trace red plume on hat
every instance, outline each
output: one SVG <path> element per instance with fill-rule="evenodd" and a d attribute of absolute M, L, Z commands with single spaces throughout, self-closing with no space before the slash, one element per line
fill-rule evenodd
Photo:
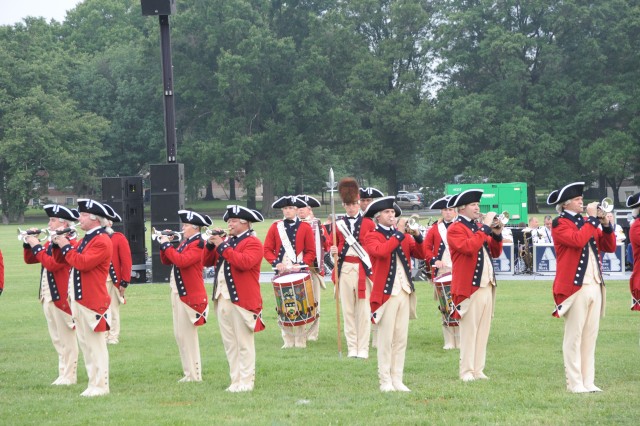
<path fill-rule="evenodd" d="M 345 178 L 341 179 L 338 185 L 338 190 L 342 199 L 343 203 L 347 204 L 351 204 L 356 203 L 359 199 L 359 186 L 356 180 L 350 177 Z"/>

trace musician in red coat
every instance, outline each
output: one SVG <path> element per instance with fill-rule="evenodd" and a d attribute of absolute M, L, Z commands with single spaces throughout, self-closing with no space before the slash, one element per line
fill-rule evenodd
<path fill-rule="evenodd" d="M 629 238 L 632 248 L 633 258 L 633 271 L 630 280 L 630 288 L 632 300 L 631 310 L 640 311 L 640 222 L 639 218 L 640 214 L 640 192 L 627 198 L 626 204 L 628 208 L 632 209 L 633 222 L 629 231 Z"/>
<path fill-rule="evenodd" d="M 179 210 L 178 214 L 182 223 L 182 240 L 177 248 L 172 245 L 170 237 L 164 234 L 156 239 L 161 246 L 160 258 L 163 264 L 173 266 L 170 278 L 171 299 L 173 316 L 174 334 L 179 351 L 184 375 L 179 381 L 183 382 L 202 381 L 202 370 L 198 331 L 197 327 L 204 325 L 207 320 L 208 308 L 208 300 L 204 284 L 203 274 L 202 253 L 204 246 L 204 242 L 201 237 L 201 227 L 211 225 L 212 221 L 209 216 L 188 210 Z"/>
<path fill-rule="evenodd" d="M 451 254 L 448 246 L 447 237 L 447 230 L 451 224 L 455 221 L 456 215 L 455 209 L 447 207 L 447 202 L 452 196 L 448 195 L 433 202 L 429 208 L 432 210 L 440 209 L 442 218 L 428 230 L 425 240 L 425 261 L 428 267 L 432 269 L 432 279 L 435 285 L 441 286 L 439 291 L 444 291 L 446 284 L 450 285 L 452 266 Z M 458 325 L 447 316 L 453 312 L 447 312 L 446 308 L 441 305 L 440 309 L 443 314 L 442 326 L 444 341 L 443 349 L 447 350 L 452 349 L 459 348 L 459 338 L 460 340 Z M 436 289 L 434 289 L 434 297 L 439 300 Z M 437 279 L 446 279 L 446 281 L 440 281 L 436 284 Z M 450 295 L 450 290 L 448 295 L 444 295 L 446 300 Z"/>
<path fill-rule="evenodd" d="M 58 262 L 67 262 L 72 268 L 69 288 L 74 290 L 69 296 L 79 344 L 83 354 L 89 382 L 88 387 L 81 395 L 89 397 L 104 395 L 109 393 L 109 359 L 105 336 L 105 332 L 110 328 L 110 297 L 107 290 L 106 283 L 112 252 L 112 244 L 104 228 L 107 224 L 108 212 L 101 203 L 90 199 L 78 199 L 79 221 L 81 229 L 85 231 L 85 236 L 75 248 L 65 235 L 54 235 L 52 242 L 59 247 L 52 250 Z"/>
<path fill-rule="evenodd" d="M 230 392 L 253 391 L 255 380 L 255 350 L 254 333 L 265 329 L 262 319 L 262 300 L 259 281 L 263 252 L 262 244 L 251 227 L 251 223 L 264 221 L 263 216 L 257 211 L 237 205 L 229 205 L 223 217 L 228 226 L 228 237 L 225 238 L 220 229 L 214 229 L 203 251 L 203 266 L 215 266 L 215 273 L 213 295 L 214 307 L 217 317 L 230 371 L 231 385 L 226 389 Z"/>
<path fill-rule="evenodd" d="M 600 252 L 614 252 L 616 241 L 611 225 L 603 212 L 599 210 L 597 202 L 591 203 L 586 208 L 587 218 L 582 217 L 584 182 L 576 182 L 550 193 L 546 204 L 555 205 L 559 215 L 553 222 L 553 236 L 557 262 L 557 271 L 553 286 L 553 293 L 556 306 L 554 316 L 564 318 L 565 322 L 563 345 L 564 364 L 568 391 L 574 393 L 597 392 L 602 391 L 594 384 L 595 372 L 595 350 L 600 318 L 603 314 L 606 300 L 604 282 L 601 272 Z M 600 224 L 603 229 L 597 229 Z"/>
<path fill-rule="evenodd" d="M 373 201 L 384 196 L 383 192 L 373 187 L 368 187 L 362 188 L 359 188 L 359 203 L 362 219 L 360 226 L 360 241 L 363 242 L 367 233 L 375 229 L 376 224 L 372 218 L 366 217 L 364 213 Z M 376 348 L 377 346 L 377 331 L 378 325 L 374 323 L 370 323 L 371 337 L 371 347 Z M 372 285 L 371 280 L 367 280 L 367 283 L 369 294 L 371 293 Z"/>
<path fill-rule="evenodd" d="M 302 269 L 312 266 L 316 257 L 313 232 L 309 224 L 301 221 L 297 216 L 297 208 L 306 206 L 305 202 L 294 196 L 283 196 L 272 204 L 272 208 L 281 208 L 285 219 L 274 222 L 270 227 L 264 242 L 264 257 L 273 267 L 278 275 L 290 272 L 298 272 Z M 282 348 L 306 347 L 306 334 L 305 325 L 299 326 L 281 326 L 284 344 Z"/>
<path fill-rule="evenodd" d="M 398 391 L 409 392 L 410 390 L 403 382 L 404 363 L 407 343 L 409 320 L 416 318 L 416 305 L 415 290 L 411 277 L 411 257 L 422 259 L 425 255 L 422 235 L 418 233 L 415 237 L 403 232 L 406 225 L 406 219 L 402 218 L 396 222 L 396 218 L 401 215 L 401 210 L 395 203 L 395 197 L 391 196 L 377 199 L 368 206 L 365 215 L 377 219 L 376 230 L 367 233 L 364 239 L 364 247 L 372 260 L 373 284 L 370 302 L 372 321 L 378 324 L 377 349 L 380 388 L 381 392 Z"/>
<path fill-rule="evenodd" d="M 366 218 L 365 223 L 360 207 L 359 188 L 357 182 L 354 178 L 347 177 L 340 180 L 338 188 L 346 215 L 336 220 L 336 246 L 332 246 L 330 250 L 332 255 L 338 254 L 337 266 L 334 270 L 334 282 L 337 278 L 344 324 L 344 333 L 348 350 L 348 357 L 353 358 L 367 359 L 369 355 L 369 341 L 371 332 L 370 307 L 370 302 L 372 267 L 371 261 L 363 246 L 363 237 L 362 227 L 364 223 L 376 226 L 370 218 Z"/>
<path fill-rule="evenodd" d="M 459 376 L 462 381 L 470 381 L 489 378 L 484 374 L 486 350 L 494 308 L 496 279 L 491 258 L 498 258 L 502 250 L 502 223 L 492 224 L 496 212 L 490 212 L 485 215 L 484 224 L 479 224 L 475 221 L 480 217 L 479 203 L 483 190 L 471 189 L 452 196 L 447 203 L 447 208 L 456 208 L 459 218 L 447 229 L 447 239 L 452 260 L 452 275 L 451 290 L 455 311 L 451 316 L 459 319 L 460 343 L 460 353 Z"/>
<path fill-rule="evenodd" d="M 315 217 L 312 209 L 322 206 L 319 200 L 311 196 L 302 194 L 295 197 L 305 202 L 308 206 L 299 207 L 297 211 L 297 215 L 300 220 L 307 223 L 311 226 L 313 234 L 315 259 L 309 271 L 311 275 L 314 297 L 317 304 L 316 311 L 317 315 L 315 320 L 311 326 L 308 333 L 307 339 L 311 341 L 317 341 L 319 337 L 319 328 L 321 313 L 321 291 L 327 288 L 324 279 L 324 254 L 329 250 L 330 246 L 329 236 L 325 228 L 321 225 L 320 220 Z"/>
<path fill-rule="evenodd" d="M 39 287 L 39 298 L 42 305 L 52 343 L 58 355 L 58 376 L 52 385 L 71 385 L 77 383 L 77 370 L 78 344 L 76 338 L 76 332 L 68 297 L 69 278 L 71 267 L 66 261 L 58 262 L 53 255 L 53 245 L 49 240 L 42 246 L 35 233 L 40 230 L 30 229 L 33 234 L 27 234 L 23 239 L 23 257 L 26 264 L 42 264 Z M 79 212 L 75 209 L 69 209 L 64 206 L 53 204 L 44 205 L 44 210 L 49 218 L 47 230 L 51 233 L 60 228 L 69 228 L 72 222 L 79 218 Z M 78 244 L 74 238 L 71 243 Z"/>
<path fill-rule="evenodd" d="M 112 242 L 113 248 L 111 263 L 107 280 L 107 286 L 111 299 L 111 327 L 106 336 L 108 344 L 118 344 L 121 327 L 120 314 L 120 305 L 126 303 L 124 298 L 125 290 L 131 280 L 132 264 L 132 258 L 129 243 L 125 235 L 119 232 L 115 232 L 112 228 L 113 223 L 123 222 L 121 217 L 109 204 L 104 204 L 105 208 L 110 211 L 111 215 L 106 230 L 110 237 Z"/>

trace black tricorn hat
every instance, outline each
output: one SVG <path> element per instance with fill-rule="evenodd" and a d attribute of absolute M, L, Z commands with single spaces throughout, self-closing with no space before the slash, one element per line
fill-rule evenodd
<path fill-rule="evenodd" d="M 550 193 L 547 199 L 547 205 L 556 205 L 572 199 L 583 195 L 584 188 L 585 182 L 575 182 L 570 184 L 569 184 L 558 190 L 555 190 Z"/>
<path fill-rule="evenodd" d="M 379 190 L 373 187 L 368 187 L 364 188 L 360 188 L 359 190 L 360 196 L 361 199 L 376 198 L 384 197 L 384 194 Z"/>
<path fill-rule="evenodd" d="M 48 216 L 65 220 L 70 221 L 76 221 L 79 217 L 79 213 L 77 209 L 70 209 L 64 206 L 57 204 L 48 204 L 42 207 Z"/>
<path fill-rule="evenodd" d="M 111 219 L 111 215 L 110 211 L 105 208 L 103 204 L 95 200 L 89 199 L 78 199 L 78 208 L 79 212 L 83 212 L 93 214 L 107 219 Z"/>
<path fill-rule="evenodd" d="M 272 205 L 272 208 L 282 208 L 290 206 L 297 207 L 308 207 L 308 204 L 302 200 L 297 198 L 298 197 L 290 195 L 288 196 L 284 196 L 275 201 Z"/>
<path fill-rule="evenodd" d="M 640 192 L 637 193 L 628 197 L 626 201 L 626 205 L 629 209 L 630 208 L 640 207 Z"/>
<path fill-rule="evenodd" d="M 105 203 L 104 206 L 110 213 L 111 215 L 108 219 L 115 223 L 117 222 L 121 222 L 122 220 L 121 216 L 108 204 Z"/>
<path fill-rule="evenodd" d="M 395 196 L 388 196 L 386 197 L 378 198 L 368 205 L 363 216 L 371 218 L 375 216 L 375 214 L 381 211 L 389 209 L 394 209 L 396 218 L 402 214 L 402 210 L 400 208 L 395 202 Z"/>
<path fill-rule="evenodd" d="M 453 196 L 449 195 L 447 195 L 435 201 L 430 205 L 429 209 L 435 210 L 440 209 L 444 209 L 448 208 L 447 206 L 448 200 Z"/>
<path fill-rule="evenodd" d="M 265 219 L 259 211 L 247 208 L 243 206 L 237 205 L 227 205 L 226 210 L 223 216 L 223 220 L 226 222 L 232 218 L 236 218 L 245 220 L 249 222 L 261 222 Z"/>
<path fill-rule="evenodd" d="M 476 202 L 480 202 L 482 195 L 484 191 L 481 189 L 468 189 L 458 194 L 451 196 L 447 203 L 447 208 L 451 208 L 458 207 L 472 203 Z"/>
<path fill-rule="evenodd" d="M 201 214 L 191 210 L 179 210 L 178 214 L 182 223 L 187 223 L 195 225 L 202 227 L 203 226 L 209 226 L 213 224 L 212 220 L 209 216 L 205 214 Z"/>
<path fill-rule="evenodd" d="M 295 197 L 305 202 L 308 206 L 308 207 L 313 208 L 320 207 L 321 203 L 315 198 L 311 196 L 302 194 L 303 195 L 298 195 Z"/>

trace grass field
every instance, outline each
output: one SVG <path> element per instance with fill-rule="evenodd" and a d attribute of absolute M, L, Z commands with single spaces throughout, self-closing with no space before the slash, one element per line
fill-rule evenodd
<path fill-rule="evenodd" d="M 0 423 L 9 425 L 36 424 L 86 425 L 91 424 L 162 425 L 185 424 L 267 424 L 271 425 L 326 424 L 438 424 L 453 425 L 476 424 L 637 424 L 640 411 L 637 401 L 640 382 L 639 316 L 629 310 L 630 299 L 627 281 L 608 281 L 607 315 L 601 322 L 596 361 L 596 384 L 605 391 L 597 394 L 568 394 L 565 387 L 561 348 L 563 320 L 552 318 L 551 281 L 499 281 L 495 318 L 492 325 L 485 371 L 491 380 L 465 383 L 457 379 L 458 351 L 442 351 L 442 335 L 431 285 L 417 282 L 419 318 L 411 322 L 404 379 L 412 393 L 381 393 L 378 389 L 375 349 L 367 361 L 337 356 L 335 304 L 329 289 L 324 292 L 320 340 L 309 344 L 306 350 L 282 350 L 271 285 L 263 284 L 266 330 L 256 335 L 257 359 L 256 389 L 251 393 L 233 394 L 224 391 L 229 384 L 228 369 L 215 316 L 199 331 L 203 366 L 203 383 L 177 383 L 182 376 L 177 347 L 173 336 L 168 285 L 151 284 L 132 285 L 127 291 L 128 302 L 121 310 L 123 327 L 119 346 L 110 346 L 110 396 L 90 399 L 79 397 L 87 382 L 82 356 L 79 360 L 78 384 L 64 388 L 49 385 L 57 376 L 57 358 L 47 332 L 44 316 L 37 298 L 40 267 L 22 262 L 21 245 L 15 237 L 15 226 L 0 226 L 0 246 L 5 258 L 6 291 L 0 298 Z"/>

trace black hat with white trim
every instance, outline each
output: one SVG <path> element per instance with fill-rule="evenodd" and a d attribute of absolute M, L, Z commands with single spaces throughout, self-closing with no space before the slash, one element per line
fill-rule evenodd
<path fill-rule="evenodd" d="M 378 198 L 368 205 L 363 216 L 371 218 L 375 216 L 375 214 L 381 211 L 389 209 L 393 209 L 395 212 L 395 216 L 398 217 L 402 214 L 402 210 L 400 208 L 395 202 L 395 196 L 388 196 L 386 197 Z"/>
<path fill-rule="evenodd" d="M 178 213 L 181 222 L 191 224 L 198 226 L 211 226 L 212 222 L 211 218 L 205 214 L 204 215 L 191 210 L 179 210 Z"/>
<path fill-rule="evenodd" d="M 459 207 L 476 202 L 480 202 L 482 195 L 484 191 L 481 189 L 468 189 L 458 194 L 451 196 L 447 203 L 447 208 Z"/>
<path fill-rule="evenodd" d="M 237 205 L 226 205 L 227 210 L 224 212 L 223 219 L 226 223 L 230 218 L 236 218 L 245 220 L 249 222 L 261 222 L 265 219 L 259 211 L 247 208 L 243 206 Z"/>
<path fill-rule="evenodd" d="M 448 208 L 447 204 L 449 200 L 452 196 L 450 195 L 446 195 L 446 196 L 436 200 L 430 205 L 429 209 L 433 210 L 444 209 Z"/>
<path fill-rule="evenodd" d="M 78 208 L 79 212 L 83 212 L 96 215 L 107 219 L 111 219 L 111 215 L 109 211 L 105 208 L 103 204 L 95 200 L 89 199 L 78 199 Z"/>
<path fill-rule="evenodd" d="M 296 197 L 301 200 L 305 202 L 308 206 L 308 207 L 313 208 L 320 207 L 321 203 L 315 198 L 311 196 L 307 195 L 297 195 Z"/>
<path fill-rule="evenodd" d="M 79 213 L 77 209 L 70 209 L 64 206 L 57 204 L 48 204 L 42 207 L 48 216 L 65 220 L 70 221 L 76 221 L 79 217 Z"/>
<path fill-rule="evenodd" d="M 629 208 L 633 208 L 640 207 L 640 192 L 637 193 L 628 197 L 626 201 L 626 206 Z"/>
<path fill-rule="evenodd" d="M 556 205 L 572 199 L 583 195 L 584 188 L 585 182 L 575 182 L 570 184 L 569 184 L 558 190 L 555 190 L 550 193 L 547 199 L 547 205 Z"/>
<path fill-rule="evenodd" d="M 120 222 L 122 222 L 122 219 L 120 215 L 109 205 L 105 203 L 104 206 L 110 213 L 110 217 L 108 219 L 115 223 Z"/>
<path fill-rule="evenodd" d="M 272 204 L 272 208 L 282 208 L 291 206 L 296 207 L 308 207 L 308 204 L 295 196 L 283 196 L 277 200 Z"/>
<path fill-rule="evenodd" d="M 360 196 L 361 199 L 376 198 L 384 197 L 384 194 L 379 190 L 373 187 L 368 187 L 364 188 L 360 188 L 359 190 Z"/>

